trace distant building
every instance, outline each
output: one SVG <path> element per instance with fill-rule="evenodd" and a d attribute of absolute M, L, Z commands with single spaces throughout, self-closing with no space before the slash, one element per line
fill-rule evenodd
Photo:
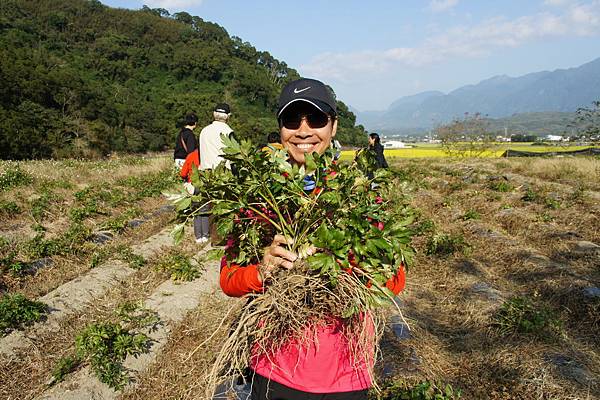
<path fill-rule="evenodd" d="M 392 149 L 405 148 L 409 148 L 413 146 L 408 146 L 404 143 L 400 141 L 396 141 L 390 140 L 391 141 L 386 141 L 381 143 L 385 149 Z"/>
<path fill-rule="evenodd" d="M 558 135 L 546 135 L 544 138 L 545 140 L 555 142 L 563 141 L 566 139 L 562 136 Z"/>

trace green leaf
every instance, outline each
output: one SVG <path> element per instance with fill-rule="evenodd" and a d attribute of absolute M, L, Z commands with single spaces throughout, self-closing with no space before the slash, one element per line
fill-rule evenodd
<path fill-rule="evenodd" d="M 192 165 L 191 172 L 191 182 L 194 187 L 198 188 L 202 186 L 198 169 L 196 165 Z"/>
<path fill-rule="evenodd" d="M 185 224 L 186 223 L 180 223 L 182 224 L 177 224 L 171 232 L 170 234 L 173 238 L 176 245 L 177 244 L 181 243 L 184 234 Z"/>
<path fill-rule="evenodd" d="M 313 153 L 304 155 L 305 159 L 305 164 L 306 174 L 310 174 L 317 170 L 317 166 L 318 154 L 313 152 Z"/>
<path fill-rule="evenodd" d="M 325 274 L 329 269 L 335 268 L 336 264 L 335 258 L 330 254 L 322 253 L 318 253 L 314 255 L 307 258 L 307 261 L 311 269 L 318 270 L 320 274 Z"/>

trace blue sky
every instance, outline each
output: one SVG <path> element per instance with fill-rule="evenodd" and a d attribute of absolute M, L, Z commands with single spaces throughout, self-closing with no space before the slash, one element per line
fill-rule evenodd
<path fill-rule="evenodd" d="M 304 76 L 320 79 L 332 86 L 341 100 L 360 110 L 381 110 L 400 97 L 428 90 L 450 91 L 466 84 L 473 84 L 496 75 L 517 76 L 532 72 L 574 67 L 600 57 L 600 0 L 506 0 L 502 1 L 474 0 L 422 0 L 356 1 L 326 0 L 285 1 L 263 0 L 101 0 L 104 4 L 115 7 L 138 9 L 145 5 L 166 8 L 171 12 L 184 11 L 221 25 L 232 35 L 238 36 L 261 50 L 265 50 L 297 70 Z"/>

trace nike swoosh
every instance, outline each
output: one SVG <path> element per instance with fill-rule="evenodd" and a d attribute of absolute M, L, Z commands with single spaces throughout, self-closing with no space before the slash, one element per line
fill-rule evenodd
<path fill-rule="evenodd" d="M 297 94 L 307 90 L 311 88 L 312 87 L 308 87 L 298 90 L 298 88 L 296 88 L 294 89 L 294 93 Z"/>

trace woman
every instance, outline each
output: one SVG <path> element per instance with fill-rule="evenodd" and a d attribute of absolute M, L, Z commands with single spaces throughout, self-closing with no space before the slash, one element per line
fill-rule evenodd
<path fill-rule="evenodd" d="M 384 148 L 380 141 L 380 136 L 376 133 L 371 133 L 369 136 L 369 150 L 373 152 L 376 158 L 378 168 L 388 168 L 387 162 L 384 156 Z"/>
<path fill-rule="evenodd" d="M 355 360 L 347 337 L 342 332 L 342 322 L 338 320 L 318 327 L 314 341 L 301 345 L 291 341 L 273 354 L 255 354 L 251 357 L 250 365 L 253 372 L 252 399 L 271 400 L 317 399 L 326 400 L 347 399 L 366 400 L 371 381 L 370 371 L 373 363 L 373 355 L 365 357 L 368 361 Z M 322 154 L 329 148 L 337 129 L 336 103 L 330 90 L 321 82 L 308 79 L 300 79 L 289 84 L 284 88 L 279 100 L 278 118 L 282 145 L 287 151 L 291 162 L 300 165 L 305 165 L 305 154 L 315 152 Z M 226 295 L 239 297 L 264 290 L 263 282 L 278 269 L 292 269 L 298 255 L 284 248 L 286 242 L 283 236 L 277 235 L 270 246 L 266 248 L 261 262 L 257 265 L 240 266 L 222 264 L 220 279 L 221 286 Z M 404 288 L 404 269 L 400 268 L 396 276 L 385 285 L 396 294 Z"/>

